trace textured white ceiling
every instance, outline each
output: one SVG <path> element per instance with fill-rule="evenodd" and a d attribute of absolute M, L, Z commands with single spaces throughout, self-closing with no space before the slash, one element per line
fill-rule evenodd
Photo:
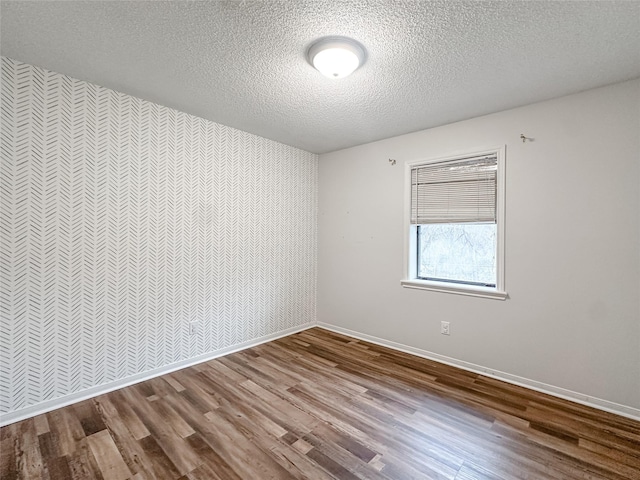
<path fill-rule="evenodd" d="M 102 85 L 316 153 L 339 149 L 497 111 L 640 76 L 640 1 L 582 2 L 474 2 L 292 0 L 288 1 L 172 1 L 86 1 L 0 2 L 2 55 Z M 350 77 L 338 80 L 326 79 L 305 62 L 306 47 L 317 38 L 328 35 L 345 35 L 360 41 L 367 49 L 367 63 Z"/>

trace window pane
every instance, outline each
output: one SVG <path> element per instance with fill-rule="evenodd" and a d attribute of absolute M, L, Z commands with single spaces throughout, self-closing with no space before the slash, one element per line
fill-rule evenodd
<path fill-rule="evenodd" d="M 437 224 L 419 225 L 418 230 L 418 277 L 425 279 L 434 279 L 454 281 L 492 286 L 496 285 L 496 240 L 497 224 L 481 224 L 467 223 L 465 224 Z"/>

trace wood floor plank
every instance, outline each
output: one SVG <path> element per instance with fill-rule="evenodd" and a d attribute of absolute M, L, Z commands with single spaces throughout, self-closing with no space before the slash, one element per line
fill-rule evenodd
<path fill-rule="evenodd" d="M 74 480 L 94 479 L 99 480 L 106 480 L 101 472 L 95 457 L 91 450 L 89 443 L 86 437 L 81 437 L 75 444 L 75 449 L 72 454 L 68 456 L 71 473 Z"/>
<path fill-rule="evenodd" d="M 47 468 L 50 480 L 67 480 L 72 477 L 71 470 L 68 461 L 67 457 L 60 457 L 52 458 L 47 461 Z"/>
<path fill-rule="evenodd" d="M 47 459 L 43 459 L 42 453 L 41 453 L 39 441 L 32 418 L 23 422 L 19 426 L 19 435 L 20 441 L 18 444 L 17 456 L 19 477 L 29 478 L 33 477 L 42 471 L 47 471 L 47 477 L 49 476 L 46 466 Z"/>
<path fill-rule="evenodd" d="M 153 472 L 157 478 L 167 478 L 176 479 L 182 476 L 178 469 L 172 461 L 167 455 L 151 434 L 139 440 L 139 444 L 151 462 Z"/>
<path fill-rule="evenodd" d="M 209 480 L 403 480 L 414 479 L 481 480 L 640 480 L 640 422 L 611 414 L 435 362 L 324 330 L 315 328 L 87 400 L 0 429 L 0 478 L 4 479 L 141 480 L 154 479 Z"/>
<path fill-rule="evenodd" d="M 140 473 L 140 476 L 146 478 L 144 472 L 153 470 L 150 460 L 120 415 L 111 398 L 116 396 L 103 395 L 96 398 L 97 408 L 103 418 L 108 419 L 109 432 L 113 438 L 114 442 L 124 461 L 130 470 L 134 475 Z"/>
<path fill-rule="evenodd" d="M 20 440 L 20 436 L 18 432 L 14 432 L 19 424 L 15 424 L 2 428 L 3 433 L 0 439 L 0 479 L 18 479 L 18 458 L 16 453 Z"/>
<path fill-rule="evenodd" d="M 116 446 L 108 430 L 102 430 L 87 437 L 90 448 L 96 459 L 99 468 L 105 478 L 116 480 L 126 480 L 132 475 Z"/>
<path fill-rule="evenodd" d="M 48 421 L 46 415 L 39 415 L 33 418 L 36 434 L 37 436 L 50 432 Z"/>
<path fill-rule="evenodd" d="M 135 413 L 140 418 L 156 441 L 182 475 L 185 475 L 199 466 L 202 462 L 188 444 L 165 420 L 157 407 L 147 400 L 146 393 L 143 389 L 137 389 L 138 385 L 126 388 L 122 390 L 124 396 L 130 402 Z"/>
<path fill-rule="evenodd" d="M 107 428 L 102 418 L 96 410 L 95 402 L 92 400 L 87 400 L 71 405 L 70 407 L 79 421 L 87 437 L 106 429 Z"/>
<path fill-rule="evenodd" d="M 135 440 L 140 440 L 150 435 L 150 433 L 144 424 L 136 414 L 126 399 L 122 396 L 122 392 L 117 391 L 105 396 L 113 406 L 117 412 L 112 412 L 110 416 L 116 416 L 120 417 L 122 422 L 127 428 Z"/>

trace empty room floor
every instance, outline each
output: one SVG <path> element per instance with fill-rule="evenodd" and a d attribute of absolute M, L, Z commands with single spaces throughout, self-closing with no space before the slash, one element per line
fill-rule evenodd
<path fill-rule="evenodd" d="M 153 379 L 1 428 L 1 478 L 98 479 L 300 479 L 460 479 L 640 479 L 640 423 L 462 370 L 316 328 Z"/>

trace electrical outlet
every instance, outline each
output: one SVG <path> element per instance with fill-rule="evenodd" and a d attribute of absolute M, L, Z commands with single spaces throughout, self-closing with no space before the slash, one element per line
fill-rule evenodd
<path fill-rule="evenodd" d="M 189 327 L 189 331 L 190 335 L 195 335 L 197 332 L 197 328 L 198 322 L 190 322 Z"/>
<path fill-rule="evenodd" d="M 442 321 L 441 322 L 441 334 L 446 335 L 450 335 L 450 322 Z"/>

